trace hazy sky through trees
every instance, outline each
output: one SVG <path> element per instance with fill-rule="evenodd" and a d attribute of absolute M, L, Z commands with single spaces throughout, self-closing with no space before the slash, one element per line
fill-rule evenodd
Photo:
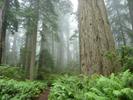
<path fill-rule="evenodd" d="M 78 0 L 69 0 L 72 2 L 73 6 L 73 11 L 76 12 L 78 7 Z"/>

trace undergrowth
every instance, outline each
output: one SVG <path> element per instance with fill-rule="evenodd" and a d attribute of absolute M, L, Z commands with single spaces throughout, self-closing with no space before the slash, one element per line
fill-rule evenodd
<path fill-rule="evenodd" d="M 0 79 L 0 100 L 33 100 L 40 95 L 40 92 L 41 94 L 43 90 L 46 89 L 47 85 L 48 84 L 44 83 L 33 81 L 35 82 L 27 81 L 18 81 L 11 79 L 7 79 L 3 78 L 5 79 Z"/>
<path fill-rule="evenodd" d="M 2 77 L 6 77 L 11 79 L 20 80 L 24 80 L 25 77 L 24 72 L 20 67 L 13 67 L 6 65 L 2 65 L 4 66 L 0 66 L 0 76 Z"/>
<path fill-rule="evenodd" d="M 53 87 L 52 88 L 49 96 L 49 100 L 133 100 L 133 76 L 129 71 L 125 71 L 125 72 L 118 74 L 120 75 L 115 75 L 113 74 L 108 77 L 101 76 L 97 75 L 94 75 L 90 77 L 82 75 L 78 76 L 72 76 L 66 75 L 59 78 L 53 83 Z"/>

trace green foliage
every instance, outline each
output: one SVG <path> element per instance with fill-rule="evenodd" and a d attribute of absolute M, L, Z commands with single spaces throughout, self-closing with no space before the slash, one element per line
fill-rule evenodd
<path fill-rule="evenodd" d="M 133 96 L 133 81 L 132 83 L 133 77 L 133 73 L 132 75 L 129 71 L 125 71 L 125 72 L 118 74 L 120 75 L 115 75 L 113 74 L 108 77 L 107 77 L 102 76 L 94 75 L 90 77 L 81 75 L 79 76 L 70 76 L 66 75 L 62 77 L 61 77 L 53 83 L 53 88 L 52 86 L 51 92 L 49 96 L 49 100 L 132 100 Z"/>
<path fill-rule="evenodd" d="M 47 83 L 35 82 L 37 81 L 32 82 L 30 81 L 20 82 L 13 80 L 4 79 L 0 79 L 0 100 L 34 100 L 37 96 L 38 98 L 38 96 L 43 90 L 44 89 L 45 89 L 47 85 L 45 84 Z"/>
<path fill-rule="evenodd" d="M 122 47 L 118 50 L 120 55 L 121 61 L 121 62 L 124 67 L 123 69 L 125 70 L 130 69 L 131 72 L 133 72 L 133 47 L 124 46 Z"/>
<path fill-rule="evenodd" d="M 117 49 L 117 53 L 111 52 L 110 51 L 105 53 L 105 57 L 112 62 L 119 63 L 121 63 L 122 69 L 123 71 L 124 69 L 124 71 L 129 69 L 132 73 L 133 71 L 133 47 L 125 46 L 120 47 L 122 48 Z"/>
<path fill-rule="evenodd" d="M 54 61 L 52 57 L 52 56 L 49 51 L 45 49 L 46 50 L 43 50 L 40 54 L 39 62 L 39 66 L 41 67 L 41 70 L 45 69 L 43 70 L 47 71 L 51 71 L 53 69 L 54 65 Z"/>
<path fill-rule="evenodd" d="M 7 77 L 13 79 L 24 79 L 24 74 L 21 68 L 17 67 L 5 66 L 0 66 L 0 76 Z"/>
<path fill-rule="evenodd" d="M 113 62 L 116 62 L 117 61 L 118 63 L 119 59 L 119 58 L 115 52 L 111 52 L 110 51 L 106 52 L 104 56 L 109 60 Z"/>

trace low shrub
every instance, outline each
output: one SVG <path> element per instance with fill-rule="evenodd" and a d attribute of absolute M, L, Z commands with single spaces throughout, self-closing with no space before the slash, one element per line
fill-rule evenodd
<path fill-rule="evenodd" d="M 47 86 L 46 83 L 44 83 L 33 81 L 35 82 L 27 81 L 23 81 L 19 82 L 14 80 L 4 79 L 0 79 L 0 100 L 34 100 L 37 96 L 38 98 L 38 96 L 46 87 Z"/>
<path fill-rule="evenodd" d="M 61 77 L 54 82 L 56 83 L 53 83 L 53 88 L 52 86 L 51 92 L 49 96 L 49 100 L 132 100 L 133 96 L 133 74 L 132 74 L 128 71 L 124 71 L 126 72 L 121 73 L 118 75 L 116 75 L 112 74 L 111 76 L 107 77 L 102 76 L 94 75 L 90 77 L 82 75 L 78 76 L 70 76 L 66 75 L 62 77 Z"/>
<path fill-rule="evenodd" d="M 3 77 L 7 77 L 13 79 L 15 79 L 19 80 L 20 79 L 24 79 L 25 75 L 24 77 L 24 73 L 22 69 L 18 67 L 4 66 L 0 66 L 0 76 Z"/>

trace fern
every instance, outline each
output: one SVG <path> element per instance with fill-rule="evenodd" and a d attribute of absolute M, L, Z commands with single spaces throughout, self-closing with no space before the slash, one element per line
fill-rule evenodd
<path fill-rule="evenodd" d="M 94 75 L 92 76 L 91 77 L 82 75 L 78 76 L 72 76 L 64 75 L 66 76 L 61 77 L 54 83 L 49 96 L 49 100 L 132 100 L 133 96 L 133 90 L 130 84 L 128 83 L 132 82 L 133 78 L 133 74 L 131 73 L 128 70 L 118 75 L 113 74 L 108 77 Z"/>

